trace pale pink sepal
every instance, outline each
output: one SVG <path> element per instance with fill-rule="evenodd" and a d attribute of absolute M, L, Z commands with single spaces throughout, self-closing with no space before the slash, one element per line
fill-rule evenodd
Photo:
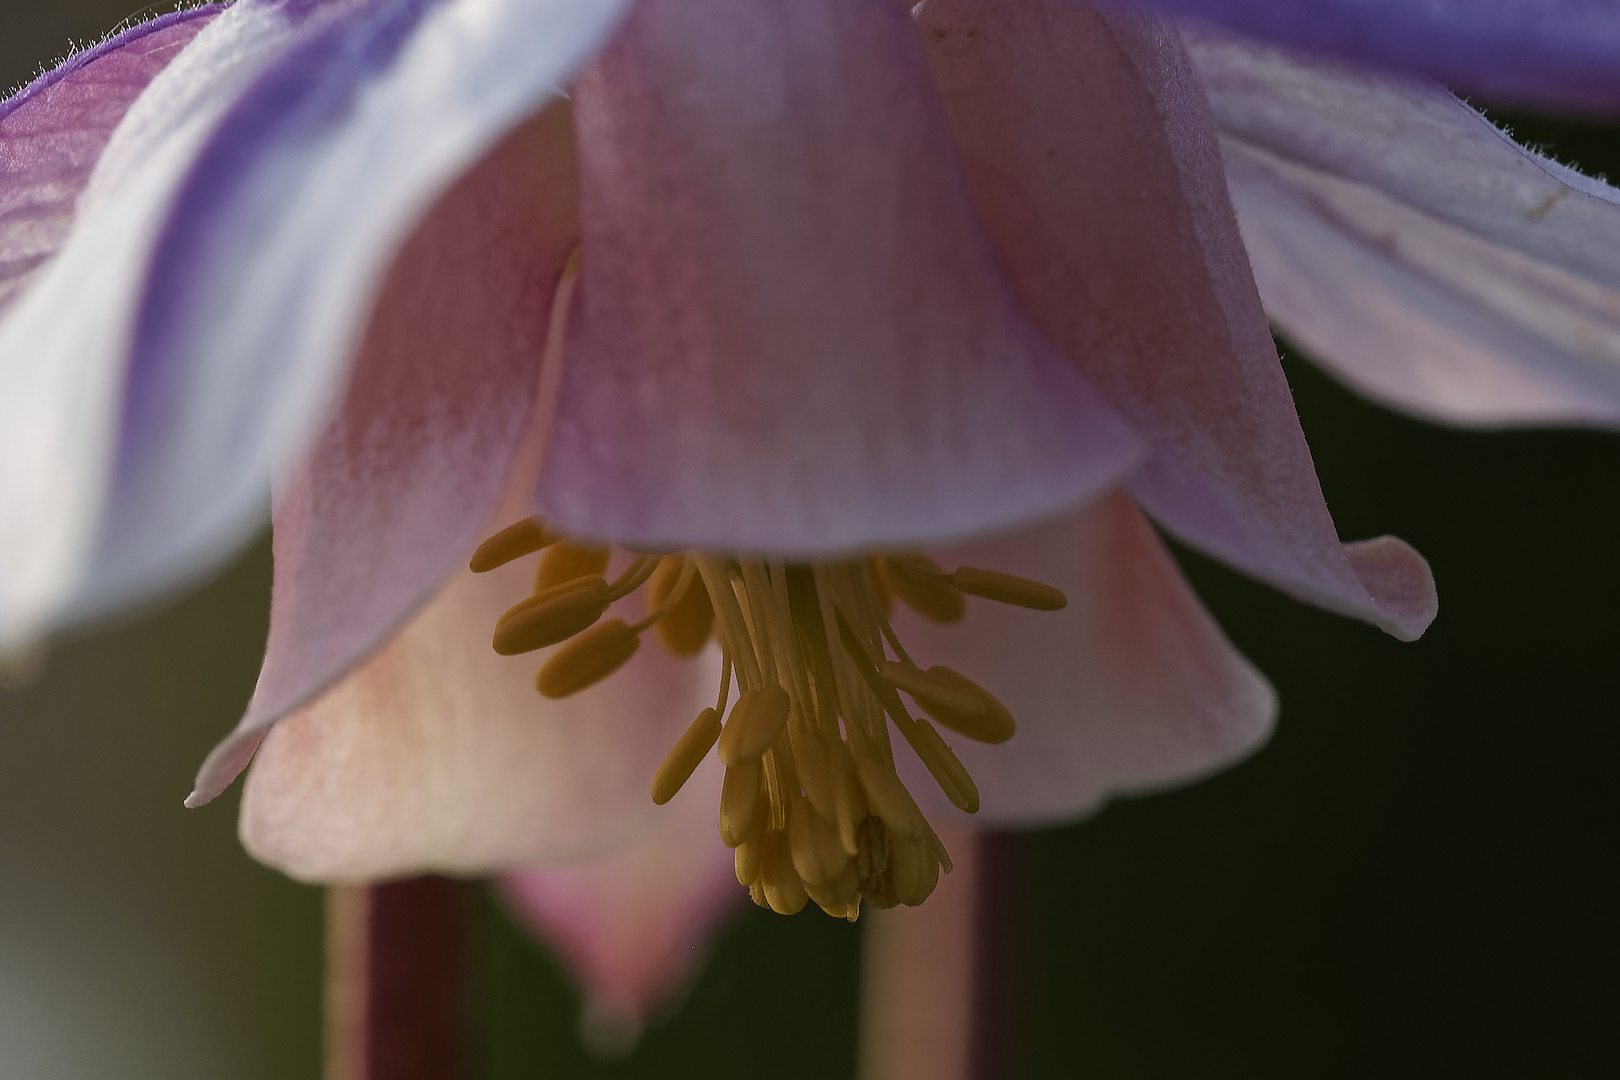
<path fill-rule="evenodd" d="M 478 542 L 509 476 L 520 437 L 534 413 L 553 293 L 565 261 L 578 243 L 571 132 L 566 106 L 549 107 L 510 135 L 439 200 L 400 250 L 372 315 L 340 412 L 277 497 L 273 516 L 275 564 L 269 641 L 255 696 L 236 732 L 205 762 L 188 806 L 211 800 L 244 768 L 263 729 L 346 674 L 414 612 Z"/>
<path fill-rule="evenodd" d="M 1036 612 L 969 598 L 965 620 L 942 627 L 897 607 L 894 628 L 916 664 L 952 667 L 1000 699 L 1017 720 L 1017 732 L 1006 744 L 987 746 L 941 731 L 979 785 L 983 809 L 973 818 L 952 809 L 909 749 L 896 747 L 902 776 L 925 809 L 950 823 L 997 826 L 1045 823 L 1083 815 L 1113 794 L 1150 790 L 1196 779 L 1255 751 L 1273 727 L 1278 702 L 1270 685 L 1230 643 L 1190 588 L 1149 523 L 1124 494 L 1116 492 L 1085 511 L 1040 528 L 931 555 L 948 571 L 962 565 L 992 568 L 1052 584 L 1065 592 L 1069 605 L 1060 612 Z"/>
<path fill-rule="evenodd" d="M 973 212 L 916 33 L 901 4 L 855 0 L 763 4 L 752 0 L 644 0 L 575 88 L 585 259 L 554 443 L 538 493 L 543 511 L 572 530 L 634 543 L 823 554 L 874 545 L 960 537 L 1065 511 L 1096 495 L 1137 459 L 1138 443 L 1085 382 L 1022 318 Z"/>
<path fill-rule="evenodd" d="M 662 809 L 656 824 L 626 847 L 589 861 L 518 868 L 499 877 L 499 888 L 512 911 L 564 961 L 579 983 L 584 1000 L 583 1033 L 600 1043 L 634 1036 L 648 1020 L 673 1004 L 706 957 L 709 939 L 747 900 L 747 891 L 736 881 L 733 852 L 720 842 L 715 821 L 723 768 L 711 754 L 674 800 Z"/>
<path fill-rule="evenodd" d="M 491 631 L 501 612 L 529 594 L 533 560 L 522 560 L 480 576 L 460 569 L 441 592 L 377 652 L 313 704 L 283 719 L 266 734 L 245 783 L 240 822 L 242 842 L 253 856 L 304 881 L 353 882 L 419 872 L 484 873 L 535 863 L 595 857 L 619 849 L 656 828 L 667 812 L 650 801 L 650 781 L 666 754 L 704 706 L 712 705 L 719 678 L 718 648 L 692 660 L 676 660 L 650 641 L 613 677 L 562 701 L 547 701 L 534 691 L 534 674 L 548 653 L 503 658 L 490 648 Z M 630 620 L 646 610 L 638 593 L 620 602 L 613 613 Z"/>
<path fill-rule="evenodd" d="M 1372 622 L 1400 638 L 1417 637 L 1435 615 L 1433 594 L 1414 603 L 1411 582 L 1428 580 L 1420 556 L 1393 540 L 1380 541 L 1380 560 L 1363 560 L 1342 549 L 1325 504 L 1254 285 L 1222 176 L 1213 119 L 1174 30 L 1136 17 L 1104 13 L 1070 0 L 994 3 L 989 0 L 927 0 L 918 16 L 977 203 L 1027 312 L 1150 443 L 1150 457 L 1126 482 L 1131 493 L 1165 529 L 1217 558 L 1306 601 Z"/>
<path fill-rule="evenodd" d="M 219 11 L 214 7 L 168 16 L 132 28 L 108 42 L 76 56 L 0 105 L 0 310 L 16 296 L 36 268 L 60 247 L 72 223 L 76 202 L 112 132 L 138 94 Z"/>
<path fill-rule="evenodd" d="M 1468 425 L 1577 424 L 1620 426 L 1620 191 L 1528 150 L 1438 84 L 1375 73 L 1202 31 L 1188 36 L 1190 51 L 1220 124 L 1229 179 L 1267 313 L 1311 357 L 1367 396 L 1432 419 Z"/>

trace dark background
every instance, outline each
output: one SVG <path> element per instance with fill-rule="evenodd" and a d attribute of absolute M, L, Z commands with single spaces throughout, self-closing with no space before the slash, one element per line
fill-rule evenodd
<path fill-rule="evenodd" d="M 1395 532 L 1430 558 L 1441 588 L 1441 616 L 1421 643 L 1400 644 L 1370 628 L 1308 609 L 1184 552 L 1184 566 L 1233 639 L 1278 686 L 1284 707 L 1277 738 L 1253 760 L 1184 792 L 1121 803 L 1086 824 L 1034 834 L 1023 842 L 1021 1031 L 1024 1076 L 1120 1080 L 1228 1077 L 1591 1077 L 1620 1075 L 1614 1020 L 1617 819 L 1610 780 L 1620 749 L 1616 728 L 1620 437 L 1580 432 L 1466 434 L 1424 426 L 1369 407 L 1293 357 L 1287 367 L 1329 502 L 1346 539 Z M 317 1077 L 320 895 L 252 864 L 234 844 L 234 794 L 202 812 L 179 807 L 196 764 L 249 696 L 264 632 L 269 562 L 263 543 L 215 582 L 145 618 L 61 643 L 37 682 L 0 693 L 0 1074 L 19 1080 Z M 745 1076 L 771 1060 L 777 1079 L 849 1076 L 853 1061 L 858 932 L 815 913 L 785 920 L 751 911 L 725 935 L 683 1010 L 652 1029 L 628 1061 L 595 1064 L 574 1040 L 575 1000 L 564 976 L 487 902 L 480 908 L 479 1069 L 485 1078 Z M 50 6 L 2 0 L 0 84 L 15 85 L 130 12 L 109 0 Z M 1521 135 L 1593 170 L 1620 173 L 1620 137 L 1599 127 L 1504 114 Z"/>

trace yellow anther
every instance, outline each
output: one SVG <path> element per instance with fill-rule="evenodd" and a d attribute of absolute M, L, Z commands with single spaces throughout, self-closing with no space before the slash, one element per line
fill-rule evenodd
<path fill-rule="evenodd" d="M 599 619 L 606 609 L 606 582 L 600 577 L 586 577 L 562 584 L 530 598 L 509 609 L 497 622 L 493 637 L 493 650 L 502 655 L 517 655 L 559 643 L 588 628 Z"/>
<path fill-rule="evenodd" d="M 922 555 L 873 556 L 848 562 L 797 564 L 761 557 L 695 552 L 643 552 L 609 580 L 607 550 L 555 538 L 535 519 L 493 536 L 474 561 L 484 569 L 541 546 L 536 595 L 509 610 L 496 625 L 495 648 L 505 655 L 559 644 L 537 674 L 536 687 L 545 697 L 566 697 L 607 677 L 635 655 L 641 633 L 654 627 L 672 654 L 695 655 L 717 633 L 723 669 L 716 704 L 698 715 L 652 777 L 651 798 L 665 804 L 682 789 L 712 747 L 726 766 L 717 824 L 723 842 L 734 849 L 735 874 L 756 903 L 788 914 L 812 899 L 828 913 L 855 920 L 864 902 L 879 907 L 920 903 L 950 868 L 949 856 L 896 772 L 889 723 L 893 723 L 956 807 L 976 812 L 980 798 L 972 777 L 931 722 L 912 717 L 902 692 L 939 724 L 982 742 L 1003 742 L 1015 728 L 1009 712 L 983 689 L 946 667 L 919 668 L 887 619 L 891 593 L 929 618 L 947 623 L 963 616 L 967 594 L 1038 608 L 1060 608 L 1062 593 L 1036 582 L 968 567 L 950 575 Z M 647 617 L 633 624 L 603 618 L 610 606 L 646 584 Z M 739 695 L 726 718 L 734 680 Z"/>
<path fill-rule="evenodd" d="M 949 578 L 955 586 L 964 593 L 997 602 L 1042 611 L 1060 611 L 1067 606 L 1066 597 L 1060 590 L 1040 582 L 995 571 L 962 566 Z"/>
<path fill-rule="evenodd" d="M 565 697 L 584 689 L 609 676 L 630 659 L 639 647 L 639 639 L 621 619 L 613 619 L 591 627 L 565 644 L 544 663 L 536 677 L 536 687 L 542 696 L 555 699 Z"/>
<path fill-rule="evenodd" d="M 795 734 L 792 740 L 793 755 L 800 784 L 813 807 L 824 817 L 830 820 L 837 818 L 837 801 L 830 770 L 827 751 L 820 738 L 815 733 L 806 733 L 801 737 Z"/>
<path fill-rule="evenodd" d="M 686 574 L 684 591 L 654 625 L 660 641 L 669 652 L 677 656 L 691 656 L 701 651 L 712 633 L 715 619 L 714 610 L 703 581 L 694 574 Z M 664 556 L 648 582 L 647 607 L 650 614 L 656 614 L 666 603 L 692 563 L 681 555 Z"/>
<path fill-rule="evenodd" d="M 984 711 L 985 706 L 981 697 L 946 679 L 940 678 L 934 672 L 947 669 L 937 668 L 925 672 L 913 666 L 891 661 L 884 661 L 878 665 L 880 675 L 892 686 L 907 693 L 920 703 L 926 701 L 965 715 L 976 715 Z"/>
<path fill-rule="evenodd" d="M 806 890 L 812 900 L 827 914 L 853 922 L 857 920 L 860 908 L 860 891 L 859 878 L 852 866 L 847 866 L 844 872 L 833 882 L 821 884 L 806 882 Z"/>
<path fill-rule="evenodd" d="M 868 815 L 859 825 L 859 849 L 851 864 L 856 871 L 859 890 L 862 895 L 877 902 L 879 907 L 893 906 L 880 901 L 888 877 L 891 836 L 883 821 L 875 815 Z"/>
<path fill-rule="evenodd" d="M 836 815 L 834 819 L 846 854 L 855 856 L 859 848 L 859 830 L 862 820 L 868 816 L 869 804 L 858 782 L 852 757 L 846 745 L 840 741 L 829 755 L 829 768 L 833 786 Z"/>
<path fill-rule="evenodd" d="M 808 895 L 791 859 L 786 829 L 772 829 L 766 835 L 760 864 L 760 878 L 768 905 L 779 914 L 796 914 L 808 901 Z"/>
<path fill-rule="evenodd" d="M 890 832 L 913 837 L 923 835 L 926 825 L 918 808 L 892 769 L 871 760 L 862 760 L 857 763 L 857 774 L 872 810 Z"/>
<path fill-rule="evenodd" d="M 548 546 L 538 565 L 533 587 L 537 593 L 581 577 L 604 575 L 610 560 L 610 553 L 607 549 L 568 541 L 562 541 Z"/>
<path fill-rule="evenodd" d="M 850 857 L 844 852 L 835 827 L 823 817 L 804 799 L 794 800 L 789 816 L 788 829 L 789 841 L 793 864 L 802 879 L 808 884 L 826 884 L 837 880 L 849 866 Z"/>
<path fill-rule="evenodd" d="M 883 556 L 873 555 L 867 558 L 867 568 L 880 609 L 886 618 L 892 614 L 893 598 L 885 570 Z"/>
<path fill-rule="evenodd" d="M 919 720 L 901 727 L 902 733 L 946 795 L 960 809 L 970 814 L 978 812 L 980 802 L 979 793 L 970 775 L 938 733 L 926 720 Z"/>
<path fill-rule="evenodd" d="M 900 838 L 892 845 L 890 855 L 890 877 L 894 898 L 901 904 L 916 906 L 924 902 L 938 884 L 938 865 L 925 843 L 917 839 Z"/>
<path fill-rule="evenodd" d="M 655 804 L 662 805 L 670 801 L 684 785 L 718 739 L 722 725 L 717 711 L 713 708 L 705 708 L 697 717 L 667 756 L 655 775 L 651 790 L 652 798 Z"/>
<path fill-rule="evenodd" d="M 840 611 L 837 616 L 840 639 L 853 664 L 874 695 L 885 712 L 902 723 L 910 719 L 893 686 L 879 675 L 873 659 Z"/>
<path fill-rule="evenodd" d="M 761 866 L 761 858 L 765 835 L 765 830 L 761 829 L 736 846 L 734 853 L 734 871 L 740 884 L 752 887 L 759 879 Z M 759 902 L 763 894 L 755 900 Z"/>
<path fill-rule="evenodd" d="M 719 819 L 719 831 L 723 842 L 729 847 L 736 847 L 746 842 L 761 814 L 762 765 L 760 761 L 755 761 L 726 769 L 722 789 Z"/>
<path fill-rule="evenodd" d="M 483 573 L 557 542 L 559 538 L 548 531 L 538 518 L 529 518 L 515 523 L 490 536 L 474 552 L 469 562 L 469 569 L 475 573 Z"/>
<path fill-rule="evenodd" d="M 1015 720 L 1001 702 L 977 685 L 952 669 L 935 665 L 926 672 L 937 683 L 951 686 L 960 694 L 972 696 L 980 702 L 980 707 L 972 712 L 958 710 L 943 699 L 924 694 L 913 695 L 921 708 L 931 717 L 953 731 L 980 742 L 995 744 L 1006 742 L 1015 732 Z"/>
<path fill-rule="evenodd" d="M 885 561 L 885 578 L 890 589 L 905 603 L 923 617 L 938 623 L 951 623 L 961 620 L 965 613 L 965 602 L 960 591 L 940 567 L 924 555 L 889 555 Z"/>
<path fill-rule="evenodd" d="M 733 708 L 719 740 L 720 759 L 730 767 L 758 760 L 773 743 L 788 719 L 792 701 L 786 691 L 776 684 L 759 690 L 743 693 Z"/>

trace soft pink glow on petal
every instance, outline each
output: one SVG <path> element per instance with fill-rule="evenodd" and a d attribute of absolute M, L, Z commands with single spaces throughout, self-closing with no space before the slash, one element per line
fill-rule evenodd
<path fill-rule="evenodd" d="M 723 768 L 711 754 L 674 800 L 662 808 L 655 825 L 625 848 L 588 862 L 522 868 L 501 876 L 500 888 L 514 912 L 566 962 L 582 986 L 588 1026 L 626 1033 L 635 1031 L 682 990 L 706 956 L 708 939 L 747 901 L 747 891 L 737 884 L 732 851 L 719 841 L 715 821 Z"/>
<path fill-rule="evenodd" d="M 1385 76 L 1206 32 L 1187 39 L 1221 127 L 1228 176 L 1267 313 L 1295 341 L 1350 385 L 1382 402 L 1442 421 L 1474 425 L 1553 423 L 1620 425 L 1620 191 L 1516 145 L 1495 125 L 1437 84 Z"/>
<path fill-rule="evenodd" d="M 261 730 L 341 677 L 409 616 L 476 544 L 506 483 L 520 436 L 533 415 L 554 287 L 569 253 L 577 246 L 571 132 L 566 108 L 553 106 L 513 133 L 442 197 L 401 250 L 375 309 L 340 413 L 277 499 L 274 516 L 276 566 L 267 654 L 253 702 L 237 731 L 202 770 L 193 804 L 215 796 L 244 767 Z"/>
<path fill-rule="evenodd" d="M 539 492 L 546 513 L 575 531 L 649 545 L 761 548 L 802 554 L 965 535 L 1066 510 L 1094 496 L 1134 461 L 1138 445 L 1084 381 L 1021 317 L 975 217 L 916 35 L 902 5 L 858 0 L 763 4 L 750 0 L 644 0 L 575 90 L 585 259 L 554 443 Z"/>
<path fill-rule="evenodd" d="M 1337 540 L 1261 308 L 1225 187 L 1212 116 L 1174 31 L 1129 16 L 1107 15 L 1069 0 L 1005 4 L 979 0 L 930 0 L 918 14 L 978 205 L 1027 312 L 1151 444 L 1151 455 L 1126 486 L 1156 521 L 1192 545 L 1301 599 L 1372 622 L 1401 638 L 1416 637 L 1433 617 L 1434 601 L 1387 607 L 1365 587 Z M 1403 547 L 1409 580 L 1424 575 L 1416 555 Z"/>
<path fill-rule="evenodd" d="M 1269 736 L 1277 701 L 1267 681 L 1236 651 L 1195 596 L 1148 522 L 1125 495 L 1116 493 L 1079 514 L 1040 528 L 931 555 L 948 570 L 964 564 L 992 568 L 1046 582 L 1064 590 L 1069 605 L 1060 612 L 1034 612 L 969 598 L 965 621 L 943 627 L 898 609 L 894 627 L 917 664 L 951 666 L 999 698 L 1018 721 L 1017 733 L 1005 745 L 985 746 L 955 735 L 946 739 L 977 781 L 983 808 L 972 818 L 952 809 L 921 765 L 906 751 L 897 752 L 908 787 L 931 815 L 955 824 L 1020 825 L 1071 818 L 1093 810 L 1111 794 L 1147 790 L 1197 778 L 1251 753 Z"/>
<path fill-rule="evenodd" d="M 53 254 L 64 240 L 75 213 L 75 204 L 112 132 L 138 94 L 218 12 L 217 7 L 164 17 L 134 28 L 110 42 L 82 53 L 0 106 L 0 310 L 21 290 L 34 268 Z"/>
<path fill-rule="evenodd" d="M 676 660 L 650 641 L 614 677 L 563 701 L 545 701 L 534 691 L 533 677 L 546 653 L 501 658 L 490 647 L 490 631 L 501 612 L 527 594 L 533 568 L 524 560 L 481 576 L 458 570 L 444 590 L 367 662 L 313 704 L 280 721 L 264 739 L 244 788 L 240 827 L 243 843 L 255 857 L 302 880 L 357 881 L 424 871 L 472 873 L 608 853 L 654 830 L 666 816 L 649 798 L 651 779 L 667 752 L 701 709 L 712 703 L 719 676 L 718 649 L 693 660 Z M 620 603 L 622 618 L 644 610 L 644 599 L 635 594 Z"/>
<path fill-rule="evenodd" d="M 378 645 L 474 547 L 500 495 L 521 434 L 533 411 L 554 288 L 577 239 L 571 133 L 566 109 L 556 107 L 516 132 L 451 190 L 407 243 L 377 305 L 340 414 L 281 495 L 275 516 L 277 573 L 267 658 L 249 717 L 278 716 L 303 703 Z"/>

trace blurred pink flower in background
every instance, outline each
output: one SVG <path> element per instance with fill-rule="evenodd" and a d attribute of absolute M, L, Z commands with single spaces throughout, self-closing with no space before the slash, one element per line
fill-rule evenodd
<path fill-rule="evenodd" d="M 1524 151 L 1439 86 L 1064 0 L 928 0 L 911 15 L 887 0 L 816 0 L 778 9 L 742 0 L 242 0 L 161 17 L 74 58 L 0 106 L 0 644 L 20 648 L 56 626 L 134 604 L 213 569 L 259 527 L 273 478 L 276 572 L 267 660 L 246 718 L 204 765 L 192 803 L 213 798 L 258 754 L 243 800 L 242 836 L 255 855 L 307 881 L 362 881 L 421 871 L 508 875 L 504 895 L 555 941 L 605 1013 L 635 1019 L 690 974 L 694 950 L 740 892 L 712 825 L 721 772 L 712 758 L 666 809 L 646 797 L 657 764 L 715 691 L 719 649 L 685 661 L 648 648 L 611 679 L 560 703 L 535 696 L 532 663 L 491 653 L 488 629 L 529 583 L 518 565 L 475 577 L 462 567 L 481 536 L 536 511 L 563 531 L 633 546 L 764 551 L 807 560 L 904 547 L 1053 583 L 1070 601 L 1059 614 L 971 606 L 963 623 L 944 627 L 896 611 L 896 631 L 920 657 L 957 668 L 994 691 L 1020 721 L 1011 743 L 957 748 L 983 795 L 976 820 L 950 807 L 914 760 L 899 771 L 932 820 L 1009 826 L 1075 818 L 1111 795 L 1195 778 L 1254 749 L 1271 729 L 1276 697 L 1198 604 L 1152 526 L 1298 598 L 1413 639 L 1435 615 L 1433 585 L 1421 557 L 1393 538 L 1339 544 L 1266 325 L 1267 314 L 1347 381 L 1390 403 L 1452 421 L 1615 423 L 1616 191 Z M 1615 89 L 1501 63 L 1514 44 L 1463 8 L 1431 5 L 1436 28 L 1478 28 L 1477 85 L 1613 105 Z M 1274 9 L 1281 38 L 1318 46 L 1281 3 L 1200 7 L 1253 32 Z M 1454 77 L 1403 36 L 1400 66 Z M 1377 21 L 1379 5 L 1338 2 L 1331 18 Z"/>

